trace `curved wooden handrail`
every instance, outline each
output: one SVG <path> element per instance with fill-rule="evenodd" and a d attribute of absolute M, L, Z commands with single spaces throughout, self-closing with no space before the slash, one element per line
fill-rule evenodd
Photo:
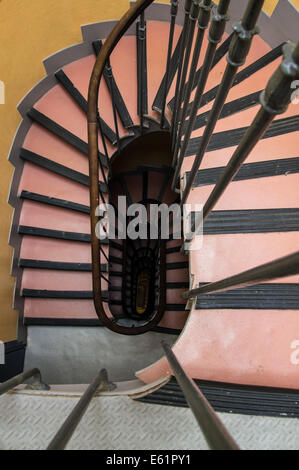
<path fill-rule="evenodd" d="M 159 310 L 152 320 L 143 326 L 133 328 L 121 326 L 107 317 L 102 303 L 101 284 L 100 247 L 100 241 L 96 235 L 96 226 L 100 219 L 96 214 L 96 210 L 99 205 L 99 199 L 98 178 L 99 172 L 98 149 L 98 125 L 97 120 L 99 87 L 107 60 L 118 43 L 128 29 L 138 17 L 155 0 L 138 0 L 125 14 L 116 25 L 104 43 L 95 63 L 92 73 L 89 85 L 88 98 L 88 141 L 89 163 L 90 187 L 90 209 L 91 231 L 93 291 L 95 309 L 99 319 L 108 328 L 115 332 L 128 335 L 135 335 L 144 333 L 156 325 L 161 318 L 164 311 L 166 302 L 165 295 L 165 249 L 164 243 L 161 244 L 161 273 L 164 272 L 160 287 L 160 297 Z"/>

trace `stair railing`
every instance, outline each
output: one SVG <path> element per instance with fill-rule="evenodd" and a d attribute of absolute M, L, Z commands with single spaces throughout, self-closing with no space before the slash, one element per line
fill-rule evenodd
<path fill-rule="evenodd" d="M 196 92 L 190 114 L 189 119 L 186 124 L 185 121 L 189 106 L 189 102 L 193 85 L 196 70 L 192 69 L 190 75 L 183 112 L 182 114 L 180 130 L 177 141 L 177 148 L 174 155 L 175 173 L 173 178 L 172 189 L 175 191 L 181 192 L 176 187 L 182 165 L 194 126 L 197 115 L 198 108 L 200 107 L 202 97 L 208 78 L 210 70 L 212 66 L 216 51 L 217 45 L 221 42 L 225 29 L 226 23 L 229 18 L 227 14 L 230 0 L 220 0 L 216 11 L 212 18 L 208 36 L 208 46 L 200 74 L 198 83 L 196 88 Z M 209 18 L 205 17 L 202 27 L 209 25 L 205 21 Z M 181 144 L 181 140 L 184 132 L 184 138 Z"/>
<path fill-rule="evenodd" d="M 172 148 L 174 149 L 176 141 L 176 129 L 177 115 L 179 94 L 181 85 L 181 80 L 183 65 L 184 58 L 186 46 L 186 42 L 188 37 L 188 33 L 190 21 L 190 12 L 192 0 L 185 0 L 185 12 L 183 30 L 182 28 L 180 47 L 178 61 L 177 74 L 175 92 L 175 102 L 173 111 L 171 127 L 172 143 Z"/>
<path fill-rule="evenodd" d="M 189 176 L 181 198 L 181 205 L 185 204 L 193 183 L 193 177 L 195 169 L 200 165 L 209 143 L 231 87 L 239 67 L 244 64 L 252 42 L 253 36 L 259 32 L 256 23 L 263 7 L 264 0 L 250 0 L 241 22 L 234 24 L 234 32 L 227 57 L 227 65 L 211 111 L 210 111 L 208 119 L 203 135 L 200 140 L 199 148 L 195 157 L 190 175 Z"/>
<path fill-rule="evenodd" d="M 51 388 L 42 382 L 41 374 L 39 369 L 35 368 L 24 372 L 12 378 L 7 381 L 0 384 L 0 396 L 6 393 L 30 379 L 33 379 L 32 383 L 28 387 L 29 389 L 34 390 L 48 390 Z"/>
<path fill-rule="evenodd" d="M 212 293 L 221 292 L 228 290 L 256 285 L 261 283 L 288 276 L 299 274 L 299 251 L 289 255 L 251 269 L 241 273 L 222 280 L 207 284 L 198 288 L 193 289 L 183 294 L 183 298 L 195 298 L 198 296 Z"/>
<path fill-rule="evenodd" d="M 191 378 L 186 373 L 168 344 L 162 341 L 162 345 L 168 361 L 174 375 L 185 397 L 187 402 L 195 417 L 200 427 L 211 450 L 239 450 L 238 446 L 221 421 L 218 417 L 212 406 Z"/>
<path fill-rule="evenodd" d="M 261 93 L 260 98 L 261 106 L 254 119 L 228 163 L 203 207 L 203 222 L 205 221 L 213 208 L 219 200 L 226 189 L 242 165 L 253 149 L 266 132 L 276 115 L 284 113 L 290 104 L 293 91 L 291 85 L 294 80 L 299 79 L 299 44 L 287 43 L 283 46 L 283 59 L 281 63 L 270 79 L 265 90 Z M 182 201 L 187 199 L 199 168 L 199 161 L 196 161 L 192 168 L 183 194 Z M 196 228 L 193 222 L 192 231 L 196 232 Z"/>
<path fill-rule="evenodd" d="M 166 68 L 165 79 L 165 83 L 163 93 L 162 106 L 161 113 L 160 126 L 163 130 L 165 126 L 165 111 L 167 98 L 170 73 L 170 69 L 171 63 L 172 53 L 174 38 L 174 33 L 176 21 L 178 10 L 178 0 L 171 0 L 171 19 L 169 35 L 169 39 L 167 57 Z"/>
<path fill-rule="evenodd" d="M 116 386 L 108 381 L 108 375 L 106 370 L 102 369 L 89 386 L 76 405 L 48 446 L 47 450 L 64 450 L 76 429 L 84 415 L 92 399 L 97 393 L 107 391 L 112 391 Z"/>
<path fill-rule="evenodd" d="M 137 18 L 141 15 L 141 22 L 139 26 L 144 27 L 144 19 L 143 14 L 145 10 L 154 0 L 138 0 L 122 18 L 116 25 L 102 46 L 96 60 L 91 76 L 88 95 L 88 137 L 89 159 L 90 189 L 90 204 L 92 263 L 92 272 L 94 303 L 97 315 L 103 325 L 118 333 L 130 335 L 134 335 L 141 334 L 151 329 L 156 325 L 165 309 L 166 298 L 164 294 L 160 296 L 159 308 L 153 318 L 147 323 L 141 326 L 137 326 L 133 328 L 117 324 L 117 320 L 108 317 L 104 309 L 101 288 L 101 272 L 100 253 L 102 249 L 100 242 L 96 234 L 96 226 L 101 221 L 97 211 L 100 197 L 98 177 L 99 173 L 98 142 L 98 99 L 100 83 L 110 58 L 111 54 L 119 41 Z M 161 270 L 165 268 L 165 250 L 162 243 L 161 250 Z M 140 112 L 141 124 L 143 117 L 143 99 L 140 94 L 139 110 Z M 165 276 L 162 276 L 161 288 L 161 292 L 165 292 Z"/>
<path fill-rule="evenodd" d="M 184 86 L 182 91 L 183 101 L 183 108 L 181 109 L 181 105 L 179 102 L 178 135 L 176 141 L 176 146 L 174 151 L 173 162 L 174 166 L 177 161 L 178 153 L 180 148 L 183 131 L 189 105 L 189 103 L 194 84 L 197 67 L 205 33 L 205 32 L 208 27 L 210 19 L 211 11 L 213 4 L 211 0 L 204 0 L 199 4 L 198 23 L 198 31 L 193 53 L 192 62 L 190 67 L 189 78 L 187 82 Z M 192 40 L 189 47 L 192 48 Z M 189 32 L 189 43 L 191 38 Z M 225 0 L 229 3 L 229 1 Z"/>

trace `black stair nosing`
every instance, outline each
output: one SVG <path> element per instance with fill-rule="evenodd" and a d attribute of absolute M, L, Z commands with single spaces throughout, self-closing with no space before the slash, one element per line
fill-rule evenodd
<path fill-rule="evenodd" d="M 248 409 L 247 405 L 241 407 L 236 404 L 232 402 L 228 404 L 217 403 L 217 400 L 210 399 L 209 402 L 213 407 L 216 412 L 229 413 L 234 413 L 248 415 L 260 416 L 277 417 L 298 418 L 299 415 L 296 411 L 298 410 L 288 409 L 282 408 L 278 406 L 276 409 L 268 409 L 264 407 L 264 404 L 261 406 L 256 405 Z M 143 403 L 148 403 L 154 405 L 167 406 L 171 406 L 183 408 L 187 408 L 190 406 L 186 403 L 184 396 L 182 399 L 178 399 L 172 394 L 166 397 L 158 394 L 154 397 L 148 398 L 147 397 L 141 398 L 137 400 Z"/>
<path fill-rule="evenodd" d="M 137 100 L 137 108 L 139 116 L 148 114 L 148 88 L 147 65 L 147 25 L 146 21 L 144 22 L 145 26 L 144 39 L 140 39 L 140 21 L 137 21 L 136 26 L 136 32 L 137 54 L 137 85 L 138 89 Z M 143 108 L 141 111 L 141 93 L 142 95 L 142 99 Z M 141 83 L 143 87 L 141 90 Z M 141 62 L 143 56 L 143 62 Z"/>
<path fill-rule="evenodd" d="M 260 102 L 259 98 L 262 90 L 260 90 L 227 103 L 223 107 L 222 111 L 218 119 L 222 119 L 233 115 L 251 108 L 259 104 Z M 194 124 L 193 131 L 198 129 L 206 125 L 208 117 L 209 117 L 210 111 L 207 111 L 197 116 Z M 185 134 L 186 127 L 188 126 L 189 121 L 186 121 L 184 125 L 183 134 Z"/>
<path fill-rule="evenodd" d="M 182 33 L 181 33 L 176 45 L 170 61 L 169 78 L 167 86 L 167 95 L 169 92 L 177 70 L 178 66 L 178 62 L 181 44 L 182 38 Z M 166 73 L 165 73 L 162 80 L 157 93 L 155 97 L 151 108 L 155 111 L 161 111 L 162 106 L 166 81 Z"/>
<path fill-rule="evenodd" d="M 90 207 L 85 205 L 52 197 L 26 191 L 23 190 L 21 194 L 20 193 L 20 198 L 57 207 L 67 209 L 86 214 L 90 214 Z"/>
<path fill-rule="evenodd" d="M 109 243 L 110 247 L 121 252 L 123 252 L 123 246 L 116 242 L 112 240 L 110 240 Z"/>
<path fill-rule="evenodd" d="M 109 263 L 117 264 L 118 265 L 122 265 L 123 263 L 122 259 L 115 256 L 113 256 L 109 255 Z"/>
<path fill-rule="evenodd" d="M 104 326 L 97 318 L 93 319 L 81 319 L 75 318 L 77 319 L 56 318 L 36 317 L 38 318 L 32 317 L 24 317 L 24 324 L 27 326 L 75 326 L 82 327 L 87 326 L 102 327 Z"/>
<path fill-rule="evenodd" d="M 232 33 L 227 39 L 223 41 L 221 45 L 217 48 L 214 59 L 212 63 L 211 70 L 216 66 L 225 55 L 228 52 L 232 37 L 233 37 L 234 33 Z M 196 87 L 199 80 L 202 68 L 201 66 L 198 71 L 196 73 L 194 79 L 194 84 L 192 89 L 193 91 Z M 174 97 L 169 103 L 168 106 L 169 106 L 172 111 L 173 109 L 174 101 Z M 191 110 L 192 103 L 191 103 L 188 108 L 188 112 L 187 116 L 190 112 L 190 108 Z"/>
<path fill-rule="evenodd" d="M 134 123 L 131 117 L 121 93 L 117 84 L 112 70 L 111 72 L 111 76 L 114 95 L 115 103 L 116 108 L 121 121 L 124 127 L 128 129 L 134 126 Z M 92 43 L 96 55 L 98 55 L 102 47 L 102 40 L 97 40 Z M 105 67 L 104 74 L 104 78 L 107 86 L 111 95 L 112 92 L 110 87 L 110 83 L 106 68 Z"/>
<path fill-rule="evenodd" d="M 93 291 L 80 291 L 58 290 L 51 290 L 29 289 L 22 289 L 22 296 L 28 298 L 51 299 L 79 300 L 93 300 Z M 102 291 L 102 298 L 108 300 L 108 291 Z"/>
<path fill-rule="evenodd" d="M 268 284 L 261 284 L 254 286 L 246 287 L 238 289 L 233 289 L 228 291 L 205 295 L 200 296 L 197 298 L 196 309 L 228 309 L 279 310 L 299 310 L 299 284 L 291 283 L 270 283 Z"/>
<path fill-rule="evenodd" d="M 89 177 L 83 174 L 51 160 L 35 153 L 24 148 L 21 148 L 20 153 L 20 157 L 24 160 L 37 165 L 48 170 L 85 186 L 89 186 Z M 107 191 L 106 184 L 105 186 Z"/>
<path fill-rule="evenodd" d="M 120 306 L 124 305 L 123 304 L 122 300 L 110 299 L 109 302 L 110 305 Z"/>
<path fill-rule="evenodd" d="M 293 417 L 299 418 L 298 402 L 299 400 L 299 394 L 298 390 L 282 389 L 271 387 L 267 387 L 249 386 L 240 384 L 228 384 L 217 382 L 211 382 L 194 379 L 195 383 L 216 411 L 254 415 L 284 417 L 288 418 Z M 169 406 L 188 407 L 187 403 L 182 392 L 175 379 L 172 378 L 170 382 L 158 390 L 138 400 L 147 403 L 157 404 Z"/>
<path fill-rule="evenodd" d="M 172 247 L 166 249 L 166 255 L 176 253 L 180 253 L 182 247 L 182 243 L 179 244 L 179 245 Z"/>
<path fill-rule="evenodd" d="M 28 117 L 42 126 L 63 140 L 70 145 L 78 150 L 82 153 L 88 156 L 88 144 L 77 136 L 66 129 L 42 113 L 33 107 L 27 113 Z M 105 155 L 98 151 L 99 158 L 104 166 L 108 168 L 109 163 Z"/>
<path fill-rule="evenodd" d="M 166 285 L 166 289 L 189 289 L 189 282 L 167 282 Z"/>
<path fill-rule="evenodd" d="M 172 312 L 176 311 L 176 312 L 180 311 L 182 312 L 186 312 L 186 303 L 181 303 L 183 304 L 166 304 L 166 306 L 165 310 L 168 312 Z"/>
<path fill-rule="evenodd" d="M 109 293 L 112 292 L 120 292 L 122 291 L 122 287 L 120 286 L 109 286 Z"/>
<path fill-rule="evenodd" d="M 231 210 L 213 211 L 206 220 L 203 227 L 203 234 L 206 235 L 226 234 L 247 233 L 266 233 L 299 231 L 299 209 L 295 208 L 280 208 L 278 209 L 263 209 L 241 210 Z"/>
<path fill-rule="evenodd" d="M 172 263 L 166 263 L 166 269 L 169 270 L 186 269 L 190 268 L 189 267 L 189 263 L 187 262 L 174 262 Z"/>
<path fill-rule="evenodd" d="M 63 262 L 41 260 L 25 259 L 21 258 L 19 261 L 19 266 L 23 268 L 38 269 L 58 270 L 67 271 L 79 271 L 90 272 L 92 271 L 92 267 L 91 263 L 85 263 Z M 101 267 L 101 272 L 107 272 L 107 265 L 102 264 Z"/>
<path fill-rule="evenodd" d="M 226 148 L 237 146 L 250 126 L 214 133 L 211 138 L 206 152 L 209 152 Z M 274 121 L 263 135 L 260 140 L 274 137 L 298 131 L 299 129 L 299 115 L 295 115 L 293 116 L 280 119 Z M 191 139 L 186 153 L 186 157 L 195 155 L 200 144 L 201 136 L 196 138 Z"/>
<path fill-rule="evenodd" d="M 48 229 L 43 228 L 20 225 L 18 229 L 18 233 L 22 235 L 27 235 L 44 237 L 49 238 L 65 240 L 72 241 L 77 241 L 87 243 L 91 243 L 91 238 L 90 234 L 63 231 Z M 106 239 L 101 241 L 102 244 L 108 244 L 108 240 Z"/>
<path fill-rule="evenodd" d="M 155 332 L 160 333 L 166 334 L 173 335 L 177 336 L 180 335 L 182 330 L 180 329 L 169 328 L 167 327 L 155 326 L 151 331 Z"/>
<path fill-rule="evenodd" d="M 27 326 L 59 326 L 88 327 L 105 327 L 98 319 L 68 319 L 58 318 L 28 317 L 24 317 L 24 324 Z M 174 335 L 178 335 L 182 332 L 179 330 L 165 327 L 161 327 L 157 326 L 150 330 L 154 332 L 167 334 Z"/>
<path fill-rule="evenodd" d="M 64 88 L 70 95 L 74 100 L 80 107 L 86 115 L 88 110 L 88 105 L 87 101 L 80 92 L 74 85 L 73 83 L 64 71 L 61 68 L 55 75 L 56 79 L 62 84 Z M 116 142 L 116 135 L 114 131 L 110 127 L 103 119 L 102 117 L 99 117 L 104 135 L 105 135 L 112 145 Z"/>
<path fill-rule="evenodd" d="M 121 277 L 123 276 L 123 272 L 121 271 L 111 271 L 111 269 L 109 272 L 109 276 L 116 277 Z"/>
<path fill-rule="evenodd" d="M 236 86 L 268 65 L 278 58 L 282 55 L 282 49 L 284 42 L 251 64 L 246 67 L 237 74 L 232 85 L 232 87 Z M 219 89 L 219 85 L 218 85 L 206 92 L 203 96 L 201 102 L 201 107 L 205 106 L 205 105 L 214 100 Z M 192 102 L 189 107 L 189 111 L 191 110 Z"/>
<path fill-rule="evenodd" d="M 243 164 L 238 172 L 235 176 L 232 181 L 238 181 L 250 179 L 260 178 L 283 175 L 299 173 L 299 157 L 293 157 L 291 158 L 277 159 L 253 163 Z M 198 171 L 193 187 L 197 187 L 215 184 L 223 171 L 227 168 L 224 166 L 222 167 L 218 167 L 201 170 Z M 187 176 L 189 176 L 190 172 L 187 172 Z"/>

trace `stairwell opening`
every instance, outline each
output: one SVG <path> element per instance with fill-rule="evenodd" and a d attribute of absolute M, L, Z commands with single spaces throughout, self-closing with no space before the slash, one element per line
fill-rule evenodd
<path fill-rule="evenodd" d="M 171 315 L 172 309 L 184 309 L 185 305 L 180 297 L 180 292 L 176 295 L 172 285 L 169 281 L 167 271 L 175 269 L 175 264 L 169 263 L 167 258 L 175 256 L 181 258 L 180 249 L 182 240 L 173 240 L 171 230 L 171 220 L 169 230 L 169 239 L 161 239 L 160 216 L 158 223 L 159 227 L 156 231 L 158 238 L 154 237 L 151 228 L 152 224 L 156 224 L 151 217 L 151 207 L 159 207 L 163 204 L 170 206 L 179 201 L 179 195 L 170 189 L 173 173 L 171 166 L 172 160 L 171 141 L 169 132 L 160 130 L 146 133 L 136 138 L 120 151 L 116 152 L 111 161 L 109 188 L 110 202 L 116 209 L 116 218 L 120 220 L 119 207 L 119 197 L 125 198 L 126 210 L 125 221 L 126 227 L 125 231 L 126 237 L 122 238 L 116 229 L 116 240 L 110 240 L 109 247 L 109 281 L 108 300 L 110 312 L 118 324 L 128 328 L 128 334 L 132 334 L 132 329 L 154 322 L 156 326 L 166 321 L 165 316 Z M 130 208 L 137 204 L 144 208 L 143 225 L 146 229 L 146 233 L 140 229 L 140 225 L 136 223 L 137 238 L 132 239 L 129 232 L 129 228 L 134 218 L 130 213 Z M 180 282 L 186 282 L 186 270 L 180 273 L 179 264 L 176 278 L 178 288 Z"/>

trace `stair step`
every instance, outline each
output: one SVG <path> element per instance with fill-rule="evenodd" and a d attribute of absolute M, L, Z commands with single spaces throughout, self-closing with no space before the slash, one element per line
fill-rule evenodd
<path fill-rule="evenodd" d="M 84 154 L 88 156 L 88 144 L 74 134 L 69 131 L 36 109 L 32 108 L 27 114 L 31 119 L 39 124 L 78 150 Z M 98 151 L 103 166 L 107 167 L 108 163 L 106 157 Z"/>
<path fill-rule="evenodd" d="M 299 284 L 292 284 L 288 283 L 280 284 L 261 284 L 254 286 L 230 290 L 225 292 L 206 295 L 198 297 L 196 305 L 196 309 L 236 309 L 275 310 L 298 310 L 299 306 Z"/>
<path fill-rule="evenodd" d="M 117 109 L 120 118 L 124 127 L 129 128 L 133 126 L 134 124 L 120 91 L 117 85 L 112 69 L 111 70 L 111 74 L 112 88 L 111 90 L 107 69 L 105 69 L 104 74 L 104 78 L 110 92 L 110 95 L 114 94 L 115 105 Z M 97 41 L 93 41 L 93 45 L 96 55 L 98 55 L 102 47 L 102 41 L 98 39 Z"/>
<path fill-rule="evenodd" d="M 52 172 L 88 187 L 89 187 L 89 176 L 83 174 L 62 165 L 26 149 L 22 148 L 20 152 L 20 156 L 22 159 L 35 164 Z M 105 183 L 99 181 L 99 188 L 103 193 L 107 193 L 107 187 Z"/>
<path fill-rule="evenodd" d="M 212 136 L 207 149 L 207 152 L 237 146 L 249 127 L 243 127 L 215 133 Z M 295 132 L 299 130 L 299 115 L 278 119 L 272 123 L 261 139 L 261 140 Z M 200 137 L 191 139 L 186 153 L 186 157 L 195 155 L 199 147 Z"/>
<path fill-rule="evenodd" d="M 267 177 L 299 173 L 299 157 L 294 157 L 292 158 L 284 158 L 244 164 L 234 178 L 233 181 L 240 181 L 248 179 L 262 178 Z M 198 172 L 194 183 L 194 187 L 215 184 L 218 180 L 225 167 L 218 167 L 200 170 Z M 187 175 L 189 175 L 188 171 Z"/>
<path fill-rule="evenodd" d="M 69 201 L 64 200 L 52 197 L 42 195 L 34 193 L 27 191 L 22 191 L 20 197 L 22 199 L 24 199 L 37 202 L 42 203 L 53 206 L 71 210 L 78 212 L 84 213 L 85 214 L 89 214 L 91 209 L 87 206 Z"/>
<path fill-rule="evenodd" d="M 64 71 L 60 69 L 55 75 L 57 79 L 63 85 L 66 90 L 72 97 L 84 112 L 87 114 L 88 106 L 87 101 L 79 91 L 74 85 Z M 99 118 L 103 133 L 108 140 L 114 145 L 116 141 L 116 135 L 114 131 L 110 128 L 104 120 L 101 117 Z"/>
<path fill-rule="evenodd" d="M 23 289 L 21 294 L 25 297 L 45 299 L 67 299 L 74 300 L 89 299 L 93 299 L 93 291 L 59 291 L 47 290 L 27 289 Z M 102 295 L 104 300 L 108 302 L 108 291 L 102 291 Z"/>

